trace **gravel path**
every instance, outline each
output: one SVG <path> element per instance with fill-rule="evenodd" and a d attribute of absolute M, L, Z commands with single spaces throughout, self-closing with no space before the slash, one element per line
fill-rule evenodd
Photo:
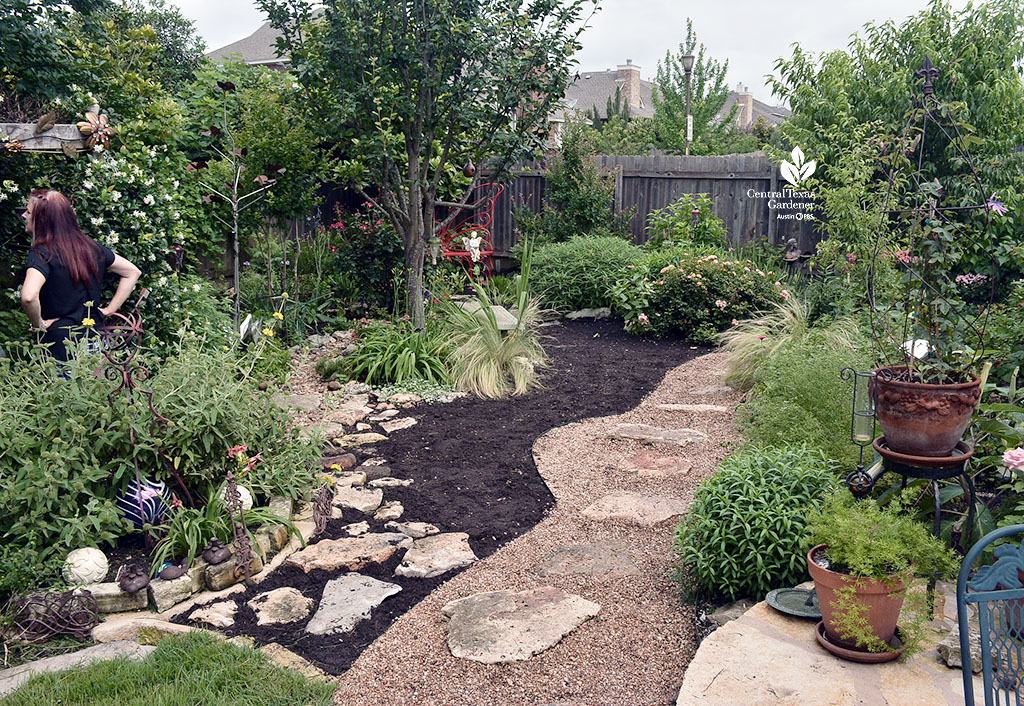
<path fill-rule="evenodd" d="M 575 706 L 673 704 L 694 648 L 691 610 L 678 599 L 672 573 L 671 550 L 673 521 L 652 527 L 585 519 L 582 510 L 606 494 L 620 490 L 689 501 L 699 481 L 711 473 L 738 437 L 732 416 L 740 394 L 720 389 L 697 395 L 693 390 L 720 385 L 726 354 L 714 353 L 695 359 L 669 372 L 659 386 L 635 409 L 620 416 L 591 419 L 554 429 L 540 438 L 534 447 L 535 463 L 558 503 L 539 525 L 441 586 L 398 620 L 365 651 L 342 678 L 334 699 L 340 704 L 509 706 L 524 704 Z M 520 590 L 551 585 L 601 604 L 601 612 L 553 648 L 523 663 L 486 665 L 452 657 L 446 644 L 447 624 L 440 608 L 450 601 L 479 592 L 506 589 Z M 573 575 L 538 576 L 534 568 L 557 548 L 606 540 L 627 544 L 639 575 L 604 577 Z M 615 424 L 623 422 L 700 430 L 709 441 L 680 448 L 667 445 L 608 439 L 606 434 Z M 694 464 L 689 474 L 664 478 L 642 478 L 634 471 L 621 470 L 622 461 L 643 450 L 684 457 Z M 726 412 L 683 412 L 658 409 L 658 404 L 724 404 Z"/>

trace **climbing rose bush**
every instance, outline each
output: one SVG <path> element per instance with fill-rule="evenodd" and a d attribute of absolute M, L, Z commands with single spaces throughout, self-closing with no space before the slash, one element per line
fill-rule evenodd
<path fill-rule="evenodd" d="M 773 272 L 760 270 L 754 263 L 713 254 L 695 255 L 683 252 L 656 252 L 642 264 L 627 267 L 611 290 L 614 307 L 625 320 L 626 329 L 634 334 L 656 337 L 680 335 L 696 343 L 714 343 L 718 333 L 734 322 L 791 296 Z"/>

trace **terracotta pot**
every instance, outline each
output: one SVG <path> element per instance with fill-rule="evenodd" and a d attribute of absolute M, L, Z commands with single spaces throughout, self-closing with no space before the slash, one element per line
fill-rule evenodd
<path fill-rule="evenodd" d="M 837 601 L 836 591 L 853 583 L 857 598 L 868 610 L 867 620 L 873 634 L 887 644 L 891 642 L 895 633 L 900 612 L 904 600 L 906 588 L 901 582 L 892 587 L 874 579 L 857 578 L 823 568 L 814 562 L 812 558 L 813 554 L 820 549 L 825 549 L 825 545 L 818 545 L 810 550 L 807 556 L 809 572 L 814 581 L 821 609 L 823 621 L 830 640 L 839 645 L 853 649 L 864 649 L 857 647 L 855 641 L 842 638 L 837 634 L 835 617 Z"/>
<path fill-rule="evenodd" d="M 903 454 L 932 457 L 947 456 L 961 440 L 980 398 L 980 378 L 972 375 L 972 381 L 955 384 L 927 384 L 875 378 L 876 396 L 876 414 L 890 449 Z M 904 366 L 889 368 L 897 377 L 908 369 Z"/>

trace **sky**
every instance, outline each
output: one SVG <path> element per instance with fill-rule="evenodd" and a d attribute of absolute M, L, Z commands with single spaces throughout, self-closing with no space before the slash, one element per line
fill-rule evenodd
<path fill-rule="evenodd" d="M 925 8 L 928 0 L 852 0 L 825 2 L 818 0 L 726 0 L 722 2 L 687 2 L 683 0 L 603 0 L 601 10 L 593 16 L 582 38 L 583 48 L 577 55 L 581 72 L 611 69 L 629 59 L 641 68 L 641 77 L 653 80 L 658 61 L 664 59 L 666 50 L 676 51 L 685 38 L 687 17 L 692 18 L 699 42 L 705 44 L 709 57 L 729 62 L 728 80 L 732 88 L 738 83 L 747 85 L 757 99 L 770 104 L 777 103 L 764 79 L 780 56 L 791 56 L 791 45 L 798 42 L 805 50 L 817 52 L 846 47 L 849 37 L 867 22 L 898 21 Z M 169 0 L 193 21 L 211 51 L 249 35 L 265 21 L 252 0 Z M 953 7 L 962 8 L 968 0 L 952 0 Z"/>

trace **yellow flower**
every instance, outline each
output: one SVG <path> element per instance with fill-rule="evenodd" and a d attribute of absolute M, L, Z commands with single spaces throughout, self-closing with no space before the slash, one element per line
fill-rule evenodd
<path fill-rule="evenodd" d="M 331 470 L 335 470 L 339 471 L 339 472 L 343 470 L 341 466 L 338 464 L 331 464 L 330 467 Z"/>
<path fill-rule="evenodd" d="M 279 320 L 283 320 L 284 318 L 283 314 L 280 312 L 274 312 L 273 315 L 274 318 Z"/>
<path fill-rule="evenodd" d="M 290 296 L 289 295 L 287 291 L 281 293 L 281 297 L 285 299 L 286 299 Z"/>
<path fill-rule="evenodd" d="M 261 331 L 264 336 L 272 338 L 274 334 L 273 330 L 269 328 L 265 328 Z"/>
<path fill-rule="evenodd" d="M 93 327 L 96 323 L 94 319 L 89 317 L 85 317 L 82 321 L 82 325 L 88 327 Z"/>

